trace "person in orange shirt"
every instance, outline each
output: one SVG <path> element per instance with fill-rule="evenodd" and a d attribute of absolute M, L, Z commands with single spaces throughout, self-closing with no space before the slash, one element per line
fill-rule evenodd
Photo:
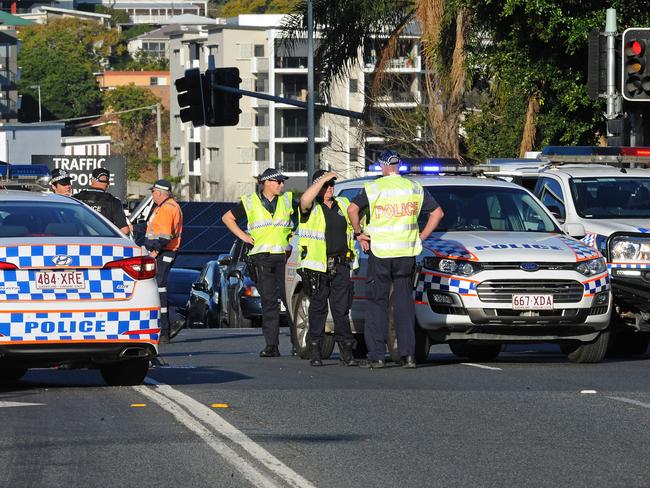
<path fill-rule="evenodd" d="M 160 342 L 167 343 L 182 329 L 182 323 L 171 328 L 169 319 L 167 297 L 167 283 L 169 272 L 175 260 L 180 247 L 183 224 L 183 216 L 179 204 L 173 199 L 171 182 L 165 180 L 157 180 L 151 188 L 153 200 L 156 206 L 149 221 L 147 226 L 144 245 L 152 257 L 156 258 L 157 270 L 156 276 L 161 305 L 160 318 Z"/>

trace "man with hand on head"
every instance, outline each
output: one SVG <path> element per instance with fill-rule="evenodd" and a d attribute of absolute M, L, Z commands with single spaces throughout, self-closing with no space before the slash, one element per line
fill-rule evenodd
<path fill-rule="evenodd" d="M 66 196 L 72 196 L 71 176 L 68 172 L 63 169 L 55 168 L 50 173 L 50 186 L 53 193 Z"/>
<path fill-rule="evenodd" d="M 286 252 L 293 227 L 292 216 L 298 207 L 299 203 L 290 192 L 283 192 L 284 184 L 288 177 L 273 168 L 269 168 L 256 178 L 261 186 L 261 191 L 244 196 L 236 206 L 223 215 L 222 221 L 234 235 L 252 247 L 248 253 L 257 275 L 255 282 L 262 301 L 262 327 L 266 346 L 260 353 L 260 357 L 279 357 L 279 312 L 278 299 L 281 299 L 286 308 L 285 275 Z M 246 232 L 240 228 L 236 221 L 247 217 L 248 225 Z M 293 326 L 289 318 L 289 327 L 292 332 Z"/>
<path fill-rule="evenodd" d="M 347 366 L 357 366 L 352 351 L 354 341 L 350 327 L 349 314 L 351 303 L 352 282 L 350 275 L 350 268 L 357 265 L 352 229 L 347 213 L 349 202 L 346 197 L 333 197 L 335 174 L 321 169 L 314 173 L 312 185 L 305 191 L 300 200 L 300 222 L 298 228 L 299 243 L 299 258 L 298 269 L 309 297 L 309 327 L 307 340 L 310 352 L 310 366 L 322 366 L 321 347 L 328 311 L 328 300 L 334 323 L 335 339 L 339 346 L 341 364 Z"/>
<path fill-rule="evenodd" d="M 124 235 L 129 235 L 130 229 L 120 200 L 106 191 L 110 183 L 110 173 L 108 169 L 104 168 L 95 168 L 92 172 L 90 183 L 90 188 L 81 191 L 75 195 L 75 198 L 85 203 L 96 211 L 100 213 L 118 227 Z"/>
<path fill-rule="evenodd" d="M 364 333 L 368 354 L 368 361 L 361 366 L 371 368 L 383 368 L 388 330 L 389 296 L 392 285 L 393 291 L 393 311 L 399 351 L 402 367 L 415 368 L 415 312 L 413 298 L 413 275 L 415 268 L 415 258 L 421 251 L 423 243 L 435 229 L 445 214 L 432 196 L 418 182 L 402 177 L 399 173 L 401 158 L 395 151 L 387 150 L 380 155 L 378 161 L 382 169 L 382 177 L 365 183 L 364 188 L 351 202 L 348 213 L 356 237 L 365 252 L 369 252 L 367 284 L 368 304 Z M 360 211 L 369 208 L 370 222 L 362 233 L 360 225 Z M 419 232 L 418 217 L 421 212 L 430 214 L 425 227 Z"/>

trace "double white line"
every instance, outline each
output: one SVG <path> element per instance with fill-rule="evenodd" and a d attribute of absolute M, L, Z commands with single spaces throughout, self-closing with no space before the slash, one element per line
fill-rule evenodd
<path fill-rule="evenodd" d="M 178 421 L 205 441 L 208 446 L 230 464 L 254 486 L 269 488 L 291 487 L 300 488 L 316 488 L 310 482 L 294 471 L 207 406 L 184 394 L 168 385 L 159 383 L 149 377 L 146 382 L 155 386 L 135 386 L 134 389 L 173 415 Z M 252 460 L 243 457 L 234 450 L 235 444 L 251 455 Z"/>

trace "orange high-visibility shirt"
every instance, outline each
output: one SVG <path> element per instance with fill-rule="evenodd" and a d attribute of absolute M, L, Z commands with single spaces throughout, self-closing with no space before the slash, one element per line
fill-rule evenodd
<path fill-rule="evenodd" d="M 159 240 L 157 239 L 170 240 L 160 249 L 167 251 L 177 251 L 181 243 L 181 236 L 183 225 L 183 219 L 182 212 L 178 203 L 171 198 L 169 198 L 156 207 L 150 219 L 147 227 L 146 236 L 146 240 Z"/>

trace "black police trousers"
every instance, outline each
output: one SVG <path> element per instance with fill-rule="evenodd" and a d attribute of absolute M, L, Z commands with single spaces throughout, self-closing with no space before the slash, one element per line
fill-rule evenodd
<path fill-rule="evenodd" d="M 175 251 L 167 251 L 161 250 L 156 258 L 157 271 L 156 272 L 156 278 L 160 300 L 161 307 L 160 316 L 160 324 L 161 334 L 166 333 L 168 334 L 170 330 L 170 326 L 167 295 L 167 284 L 169 272 L 176 258 L 177 252 Z"/>
<path fill-rule="evenodd" d="M 366 289 L 368 300 L 364 334 L 369 360 L 384 360 L 388 335 L 389 295 L 393 285 L 393 314 L 400 357 L 415 354 L 415 311 L 413 297 L 413 273 L 415 265 L 415 257 L 383 258 L 378 258 L 370 252 L 368 258 L 368 276 L 366 284 Z"/>
<path fill-rule="evenodd" d="M 257 270 L 258 277 L 256 285 L 261 298 L 262 310 L 262 330 L 267 345 L 279 345 L 279 309 L 278 298 L 281 299 L 287 309 L 285 286 L 285 266 L 286 258 L 284 253 L 278 254 L 261 253 L 252 256 Z M 293 330 L 292 324 L 289 318 L 290 331 Z M 293 342 L 293 333 L 291 336 Z"/>
<path fill-rule="evenodd" d="M 349 313 L 352 297 L 352 282 L 350 278 L 350 269 L 348 265 L 340 263 L 336 265 L 336 274 L 330 278 L 328 274 L 311 271 L 320 275 L 320 286 L 317 293 L 309 296 L 309 305 L 308 314 L 309 322 L 308 341 L 320 341 L 323 337 L 328 311 L 328 300 L 334 324 L 335 341 L 349 341 L 353 340 L 349 318 Z"/>

